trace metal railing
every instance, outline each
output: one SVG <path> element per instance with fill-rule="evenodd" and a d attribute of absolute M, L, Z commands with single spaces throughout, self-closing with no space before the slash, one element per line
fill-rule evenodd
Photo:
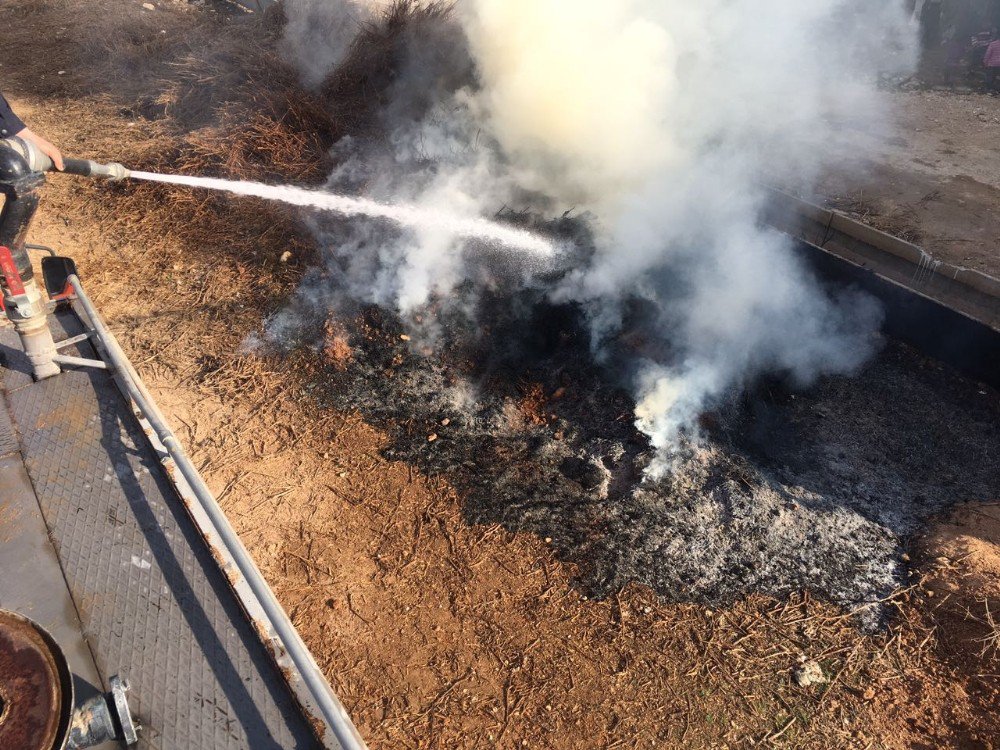
<path fill-rule="evenodd" d="M 229 578 L 238 594 L 243 581 L 256 600 L 270 635 L 281 644 L 275 655 L 280 662 L 284 650 L 307 690 L 313 706 L 303 706 L 324 723 L 343 750 L 366 750 L 366 745 L 290 620 L 198 471 L 187 456 L 136 371 L 113 335 L 104 323 L 76 275 L 71 275 L 68 280 L 76 294 L 76 300 L 83 309 L 112 370 L 174 464 L 201 510 L 211 523 L 218 540 L 242 577 L 242 581 Z M 63 364 L 98 367 L 104 364 L 78 358 L 58 355 Z M 250 603 L 247 611 L 252 615 L 257 608 Z M 245 607 L 249 604 L 241 598 Z"/>

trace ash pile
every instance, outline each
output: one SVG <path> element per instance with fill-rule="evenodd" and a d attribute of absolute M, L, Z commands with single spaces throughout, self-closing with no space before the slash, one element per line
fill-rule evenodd
<path fill-rule="evenodd" d="M 1000 487 L 1000 396 L 900 344 L 886 341 L 880 355 L 855 377 L 829 377 L 803 391 L 776 377 L 759 383 L 701 418 L 700 437 L 683 445 L 665 475 L 653 479 L 647 472 L 657 453 L 635 425 L 635 400 L 620 384 L 617 353 L 594 361 L 586 322 L 576 305 L 551 305 L 539 289 L 485 294 L 470 284 L 463 289 L 469 304 L 431 305 L 406 320 L 380 306 L 344 303 L 336 313 L 319 322 L 316 308 L 296 310 L 300 340 L 312 342 L 328 368 L 321 398 L 334 409 L 357 412 L 391 436 L 386 455 L 448 478 L 462 493 L 469 523 L 494 524 L 550 540 L 561 558 L 579 566 L 579 582 L 592 597 L 605 596 L 632 582 L 647 585 L 667 600 L 720 606 L 755 592 L 777 596 L 806 589 L 858 613 L 873 626 L 883 614 L 878 602 L 905 584 L 908 541 L 930 517 L 963 502 L 988 500 Z M 318 292 L 300 299 L 337 299 L 336 280 L 317 271 L 303 288 Z M 641 346 L 641 334 L 632 330 L 617 342 L 622 350 Z"/>

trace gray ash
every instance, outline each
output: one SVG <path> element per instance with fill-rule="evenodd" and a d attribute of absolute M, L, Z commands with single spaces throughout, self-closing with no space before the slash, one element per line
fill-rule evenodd
<path fill-rule="evenodd" d="M 995 499 L 1000 487 L 1000 397 L 894 342 L 856 378 L 828 378 L 802 393 L 777 380 L 766 383 L 703 418 L 702 439 L 685 446 L 671 474 L 657 482 L 644 477 L 653 453 L 646 437 L 633 427 L 633 399 L 589 353 L 589 336 L 578 308 L 548 304 L 540 291 L 488 294 L 469 291 L 470 303 L 427 310 L 422 320 L 433 320 L 438 339 L 432 353 L 405 339 L 415 326 L 376 306 L 338 312 L 337 330 L 348 332 L 350 357 L 331 368 L 322 396 L 334 409 L 355 410 L 391 436 L 386 457 L 416 464 L 428 473 L 445 475 L 464 495 L 466 516 L 471 524 L 495 523 L 550 539 L 561 557 L 580 566 L 580 583 L 592 596 L 604 596 L 631 582 L 646 584 L 667 600 L 722 605 L 754 592 L 776 595 L 807 589 L 851 609 L 883 598 L 906 580 L 901 558 L 909 539 L 929 517 L 962 502 Z M 871 625 L 879 619 L 877 606 L 865 615 Z M 475 324 L 462 311 L 474 307 Z"/>

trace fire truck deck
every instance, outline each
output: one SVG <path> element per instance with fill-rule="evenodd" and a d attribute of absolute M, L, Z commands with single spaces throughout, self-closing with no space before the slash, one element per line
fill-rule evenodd
<path fill-rule="evenodd" d="M 61 375 L 35 383 L 13 327 L 0 326 L 0 356 L 3 400 L 0 404 L 0 501 L 0 607 L 20 612 L 51 632 L 68 657 L 79 701 L 106 690 L 110 675 L 121 674 L 130 680 L 129 702 L 140 726 L 139 748 L 304 748 L 321 746 L 283 676 L 176 490 L 140 422 L 107 370 L 67 368 Z M 77 311 L 65 306 L 48 317 L 56 341 L 84 335 L 87 329 Z M 99 349 L 86 339 L 62 350 L 67 354 L 96 360 Z"/>

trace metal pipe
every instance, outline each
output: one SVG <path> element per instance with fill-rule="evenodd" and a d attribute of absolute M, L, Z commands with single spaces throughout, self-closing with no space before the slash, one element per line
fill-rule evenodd
<path fill-rule="evenodd" d="M 51 361 L 60 365 L 83 367 L 95 369 L 108 369 L 107 364 L 101 360 L 95 360 L 67 355 L 61 355 L 57 354 L 51 357 Z"/>
<path fill-rule="evenodd" d="M 253 593 L 316 703 L 322 717 L 344 750 L 366 750 L 366 745 L 293 625 L 199 473 L 188 458 L 150 395 L 109 329 L 104 324 L 75 274 L 68 278 L 114 368 L 121 374 L 129 395 L 149 422 L 191 489 Z"/>
<path fill-rule="evenodd" d="M 31 243 L 25 243 L 25 248 L 29 250 L 34 250 L 44 252 L 53 257 L 57 256 L 57 252 L 53 248 L 43 245 Z"/>
<path fill-rule="evenodd" d="M 92 335 L 88 332 L 82 334 L 58 341 L 54 345 L 57 350 L 64 348 L 89 340 Z"/>
<path fill-rule="evenodd" d="M 23 283 L 23 294 L 10 294 L 10 289 L 5 289 L 4 297 L 6 317 L 12 322 L 26 356 L 31 364 L 33 377 L 39 381 L 59 374 L 61 370 L 54 360 L 57 352 L 48 323 L 47 309 L 41 298 L 41 294 L 34 279 L 29 279 Z"/>

